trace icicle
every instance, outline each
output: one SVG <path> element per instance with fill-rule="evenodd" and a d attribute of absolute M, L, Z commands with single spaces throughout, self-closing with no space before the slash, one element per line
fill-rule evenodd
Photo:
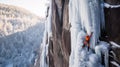
<path fill-rule="evenodd" d="M 80 0 L 79 4 L 80 2 L 80 7 L 79 5 L 80 9 L 79 8 L 80 11 L 81 23 L 83 27 L 81 28 L 84 30 L 83 28 L 84 27 L 86 32 L 87 32 L 88 35 L 90 35 L 92 31 L 90 30 L 92 30 L 91 23 L 92 23 L 90 14 L 89 10 L 90 11 L 89 9 L 88 0 Z"/>
<path fill-rule="evenodd" d="M 99 38 L 100 34 L 100 1 L 98 0 L 91 0 L 89 3 L 90 12 L 91 14 L 92 28 L 93 35 L 92 36 L 92 40 L 91 38 L 92 42 L 91 44 L 93 45 L 90 47 L 94 49 L 97 42 Z"/>
<path fill-rule="evenodd" d="M 97 55 L 95 54 L 90 54 L 89 56 L 89 60 L 88 67 L 99 67 L 99 59 Z"/>
<path fill-rule="evenodd" d="M 71 64 L 68 66 L 73 67 L 75 60 L 75 55 L 74 57 L 75 54 L 75 49 L 76 51 L 75 47 L 76 49 L 77 39 L 78 33 L 80 32 L 81 28 L 81 22 L 80 18 L 78 14 L 79 14 L 79 8 L 78 10 L 79 6 L 79 2 L 78 4 L 79 0 L 70 0 L 69 5 L 69 21 L 71 24 L 71 30 L 70 28 L 71 32 L 71 52 L 69 64 Z"/>
<path fill-rule="evenodd" d="M 46 25 L 48 36 L 48 38 L 53 36 L 52 35 L 51 25 L 52 13 L 52 1 L 50 0 L 49 11 L 47 21 Z"/>
<path fill-rule="evenodd" d="M 72 21 L 72 11 L 73 7 L 72 4 L 72 0 L 69 0 L 69 23 L 73 22 Z"/>
<path fill-rule="evenodd" d="M 95 52 L 98 56 L 100 60 L 100 62 L 102 62 L 101 58 L 102 59 L 101 53 L 101 49 L 100 45 L 97 45 L 95 48 Z"/>
<path fill-rule="evenodd" d="M 107 49 L 103 52 L 105 52 L 105 57 L 104 59 L 105 63 L 105 67 L 109 67 L 109 49 Z"/>
<path fill-rule="evenodd" d="M 46 60 L 46 38 L 47 38 L 46 34 L 46 30 L 45 30 L 43 38 L 43 43 L 41 45 L 41 54 L 40 59 L 41 57 L 40 63 L 40 67 L 47 67 Z"/>
<path fill-rule="evenodd" d="M 51 13 L 52 13 L 52 7 L 51 7 L 52 6 L 52 1 L 50 1 L 50 5 L 49 5 L 49 13 L 48 13 L 48 16 L 46 22 L 45 22 L 45 31 L 44 30 L 43 43 L 41 44 L 41 55 L 40 58 L 42 58 L 40 59 L 40 67 L 49 67 L 49 64 L 48 63 L 50 62 L 48 60 L 50 59 L 47 57 L 48 56 L 48 44 L 46 44 L 46 40 L 48 40 L 48 43 L 49 43 L 49 39 L 52 36 L 52 31 L 51 31 L 51 17 L 52 17 L 52 14 Z M 48 63 L 47 63 L 48 62 Z"/>
<path fill-rule="evenodd" d="M 100 44 L 95 47 L 95 52 L 99 57 L 101 63 L 102 61 L 101 62 L 102 56 L 100 55 L 104 55 L 104 59 L 105 67 L 109 67 L 109 62 L 108 64 L 109 58 L 109 44 L 105 42 L 102 41 L 99 43 Z"/>
<path fill-rule="evenodd" d="M 101 7 L 100 5 L 101 9 L 101 14 L 100 12 L 101 18 L 100 16 L 101 20 L 101 29 L 105 29 L 105 21 L 104 8 L 104 2 L 105 1 L 101 0 Z"/>

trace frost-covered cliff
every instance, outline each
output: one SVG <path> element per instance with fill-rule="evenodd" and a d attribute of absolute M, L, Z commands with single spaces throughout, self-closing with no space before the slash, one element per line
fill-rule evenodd
<path fill-rule="evenodd" d="M 117 9 L 115 12 L 119 11 L 119 3 L 118 5 L 110 4 L 108 2 L 111 1 L 116 2 L 112 0 L 111 0 L 102 1 L 104 0 L 51 0 L 52 4 L 50 6 L 52 11 L 51 12 L 51 20 L 50 27 L 48 23 L 48 26 L 51 28 L 52 32 L 47 32 L 46 35 L 46 42 L 45 46 L 48 47 L 47 54 L 45 53 L 44 61 L 43 62 L 48 65 L 46 66 L 53 67 L 98 67 L 109 67 L 111 63 L 111 56 L 113 57 L 112 60 L 114 59 L 113 55 L 115 56 L 117 51 L 115 51 L 112 47 L 116 47 L 119 48 L 117 44 L 117 47 L 115 42 L 110 42 L 110 41 L 111 40 L 116 41 L 116 38 L 120 38 L 114 36 L 117 35 L 119 36 L 119 30 L 118 32 L 119 27 L 117 26 L 120 26 L 115 24 L 112 22 L 117 22 L 120 20 L 116 21 L 114 20 L 117 18 L 108 19 L 113 15 L 118 18 L 119 18 L 119 14 L 118 13 L 110 15 L 111 13 L 110 13 L 105 10 L 109 9 L 112 11 L 111 9 Z M 90 39 L 90 48 L 89 52 L 87 46 L 84 48 L 82 47 L 84 43 L 85 37 L 87 35 L 91 35 L 89 34 L 93 33 L 91 38 Z M 116 27 L 116 30 L 112 30 L 110 29 L 112 28 Z M 112 34 L 115 32 L 111 32 L 114 31 L 118 33 Z M 119 43 L 119 39 L 117 39 L 117 43 L 118 41 Z M 111 27 L 113 24 L 114 26 L 115 27 Z M 109 22 L 111 23 L 109 27 Z M 110 38 L 110 40 L 109 40 L 108 35 Z M 114 37 L 114 39 L 111 38 Z M 50 37 L 48 36 L 51 35 Z M 113 45 L 113 43 L 114 43 L 114 46 Z M 105 1 L 109 1 L 107 2 Z M 111 19 L 112 21 L 110 21 Z M 112 63 L 114 63 L 113 61 Z M 111 44 L 112 43 L 112 46 Z"/>

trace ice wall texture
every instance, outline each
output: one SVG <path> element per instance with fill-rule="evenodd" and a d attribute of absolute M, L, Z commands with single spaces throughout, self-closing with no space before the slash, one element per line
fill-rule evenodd
<path fill-rule="evenodd" d="M 70 15 L 69 19 L 69 23 L 70 22 L 72 26 L 71 29 L 76 29 L 77 33 L 78 32 L 81 30 L 84 30 L 88 35 L 92 34 L 90 33 L 93 32 L 92 43 L 93 44 L 92 47 L 94 49 L 96 42 L 97 42 L 100 35 L 100 30 L 105 27 L 103 27 L 104 25 L 104 20 L 103 22 L 104 17 L 104 13 L 100 13 L 103 12 L 100 10 L 103 10 L 101 6 L 101 1 L 93 0 L 95 1 L 91 0 L 87 1 L 89 0 L 73 0 L 75 1 L 70 0 L 69 5 L 69 17 Z M 75 37 L 74 41 L 76 41 L 75 39 L 77 38 Z"/>
<path fill-rule="evenodd" d="M 101 0 L 70 0 L 69 3 L 69 21 L 71 24 L 71 51 L 69 65 L 71 67 L 94 67 L 98 66 L 101 67 L 103 66 L 100 61 L 101 58 L 97 54 L 93 52 L 96 47 L 96 45 L 100 45 L 99 42 L 100 44 L 99 38 L 101 33 L 101 29 L 104 29 L 105 24 L 104 19 L 103 7 L 102 5 L 103 1 Z M 90 35 L 91 33 L 92 31 L 93 33 L 90 43 L 91 48 L 90 51 L 85 51 L 88 49 L 86 48 L 82 48 L 83 43 L 83 39 L 84 40 L 86 35 Z M 106 55 L 105 59 L 106 62 L 109 60 L 107 59 L 106 58 L 108 58 L 108 55 Z M 108 47 L 106 47 L 105 50 L 108 50 Z M 105 67 L 107 67 L 107 63 L 106 64 L 105 62 Z M 107 51 L 106 53 L 102 53 L 104 54 L 108 54 L 108 53 Z M 100 52 L 101 54 L 101 49 Z"/>

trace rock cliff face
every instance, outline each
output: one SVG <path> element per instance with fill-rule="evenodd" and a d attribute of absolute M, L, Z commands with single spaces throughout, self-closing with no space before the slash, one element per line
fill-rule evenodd
<path fill-rule="evenodd" d="M 120 15 L 119 11 L 120 13 L 120 8 L 105 8 L 105 15 L 106 25 L 106 29 L 109 39 L 110 40 L 114 41 L 120 44 L 120 33 L 119 35 L 120 31 L 119 32 L 120 29 L 120 22 L 119 24 L 120 20 Z M 106 0 L 107 3 L 115 5 L 120 4 L 120 1 L 116 0 L 112 1 L 114 0 Z"/>
<path fill-rule="evenodd" d="M 52 31 L 53 35 L 50 39 L 49 48 L 48 52 L 49 50 L 49 66 L 52 67 L 68 67 L 69 63 L 69 59 L 70 49 L 71 48 L 70 45 L 70 39 L 71 41 L 70 36 L 70 27 L 68 19 L 69 18 L 68 15 L 68 6 L 69 0 L 52 0 Z"/>
<path fill-rule="evenodd" d="M 120 8 L 105 8 L 105 20 L 106 24 L 105 22 L 105 27 L 108 38 L 107 37 L 108 41 L 113 41 L 117 43 L 118 44 L 120 44 Z M 104 1 L 112 5 L 118 5 L 119 4 L 120 6 L 120 0 L 106 0 Z M 120 62 L 120 52 L 119 54 L 120 50 L 120 49 L 113 49 L 113 50 L 115 53 L 117 57 L 116 59 Z M 113 65 L 113 67 L 114 67 L 114 66 Z"/>

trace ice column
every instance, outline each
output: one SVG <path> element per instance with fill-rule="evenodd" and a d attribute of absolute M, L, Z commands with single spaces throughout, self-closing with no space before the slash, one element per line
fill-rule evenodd
<path fill-rule="evenodd" d="M 104 57 L 104 59 L 105 67 L 109 67 L 109 62 L 108 64 L 109 58 L 109 44 L 106 42 L 100 41 L 102 42 L 98 43 L 100 44 L 95 47 L 95 52 L 98 56 L 100 60 L 101 63 L 103 61 L 101 60 L 103 55 Z"/>
<path fill-rule="evenodd" d="M 45 23 L 45 29 L 43 39 L 43 43 L 41 45 L 41 50 L 40 63 L 40 67 L 49 67 L 49 63 L 48 52 L 48 47 L 49 39 L 52 35 L 51 26 L 51 21 L 52 13 L 51 15 L 52 11 L 52 6 L 51 8 L 52 4 L 52 1 L 50 0 L 49 11 L 47 19 Z M 46 40 L 48 40 L 48 43 L 46 43 Z"/>

